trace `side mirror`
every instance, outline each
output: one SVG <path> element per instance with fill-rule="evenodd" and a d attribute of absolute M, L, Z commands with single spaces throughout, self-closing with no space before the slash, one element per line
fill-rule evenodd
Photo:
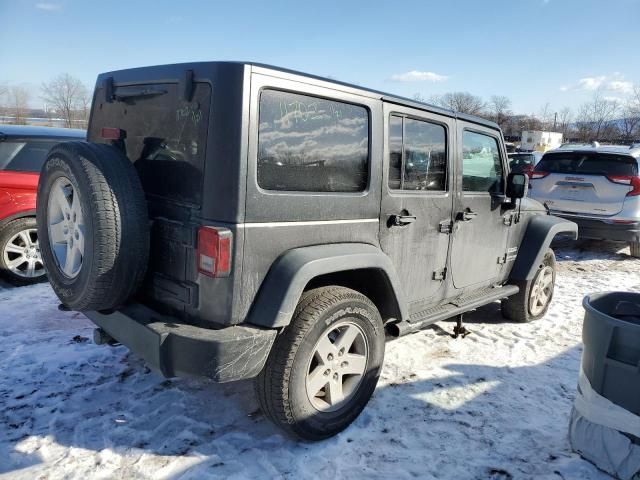
<path fill-rule="evenodd" d="M 528 175 L 521 173 L 514 173 L 512 172 L 508 174 L 507 180 L 506 193 L 506 197 L 512 200 L 520 199 L 526 196 L 528 191 L 529 178 Z"/>

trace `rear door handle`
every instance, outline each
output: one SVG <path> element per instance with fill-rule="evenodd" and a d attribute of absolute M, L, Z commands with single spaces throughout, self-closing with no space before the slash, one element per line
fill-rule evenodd
<path fill-rule="evenodd" d="M 417 217 L 413 215 L 392 215 L 391 217 L 392 223 L 391 221 L 392 225 L 397 226 L 405 226 L 413 223 L 416 221 Z"/>
<path fill-rule="evenodd" d="M 466 210 L 458 213 L 457 218 L 457 220 L 467 222 L 472 220 L 479 215 L 475 212 L 474 212 L 469 209 Z"/>

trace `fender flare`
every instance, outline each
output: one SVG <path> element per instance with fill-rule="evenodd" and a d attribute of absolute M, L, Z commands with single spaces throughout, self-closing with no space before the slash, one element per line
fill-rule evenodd
<path fill-rule="evenodd" d="M 2 228 L 11 222 L 18 219 L 31 217 L 36 218 L 36 209 L 29 209 L 27 210 L 21 211 L 8 216 L 0 220 L 0 228 Z"/>
<path fill-rule="evenodd" d="M 545 254 L 555 236 L 560 233 L 572 234 L 573 239 L 578 239 L 578 225 L 574 222 L 550 215 L 539 215 L 532 218 L 527 227 L 515 261 L 509 277 L 510 283 L 521 281 L 527 281 L 533 279 L 540 263 L 542 262 Z"/>
<path fill-rule="evenodd" d="M 405 305 L 398 277 L 390 258 L 378 248 L 368 244 L 343 243 L 295 248 L 284 253 L 273 264 L 264 279 L 247 317 L 247 323 L 272 328 L 286 327 L 290 322 L 304 289 L 309 282 L 320 275 L 362 269 L 376 269 L 382 271 L 388 281 L 388 286 L 393 292 L 402 319 L 406 317 Z"/>

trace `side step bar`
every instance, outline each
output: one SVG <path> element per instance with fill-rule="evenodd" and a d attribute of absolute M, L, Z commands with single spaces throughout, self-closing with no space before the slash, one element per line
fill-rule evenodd
<path fill-rule="evenodd" d="M 517 294 L 519 291 L 519 287 L 512 285 L 506 285 L 501 287 L 497 287 L 489 290 L 487 294 L 480 297 L 474 296 L 468 302 L 464 302 L 464 298 L 455 299 L 450 303 L 445 304 L 436 310 L 433 314 L 415 321 L 403 320 L 397 323 L 387 325 L 387 331 L 393 336 L 399 337 L 422 329 L 433 323 L 455 316 L 504 298 Z"/>

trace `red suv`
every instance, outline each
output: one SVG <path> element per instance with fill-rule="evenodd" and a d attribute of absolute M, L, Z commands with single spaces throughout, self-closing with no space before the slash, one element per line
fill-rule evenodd
<path fill-rule="evenodd" d="M 27 126 L 0 125 L 0 274 L 16 283 L 31 283 L 39 280 L 46 274 L 40 255 L 35 219 L 36 195 L 40 169 L 46 158 L 48 152 L 52 146 L 62 141 L 84 139 L 87 133 L 83 130 Z"/>

